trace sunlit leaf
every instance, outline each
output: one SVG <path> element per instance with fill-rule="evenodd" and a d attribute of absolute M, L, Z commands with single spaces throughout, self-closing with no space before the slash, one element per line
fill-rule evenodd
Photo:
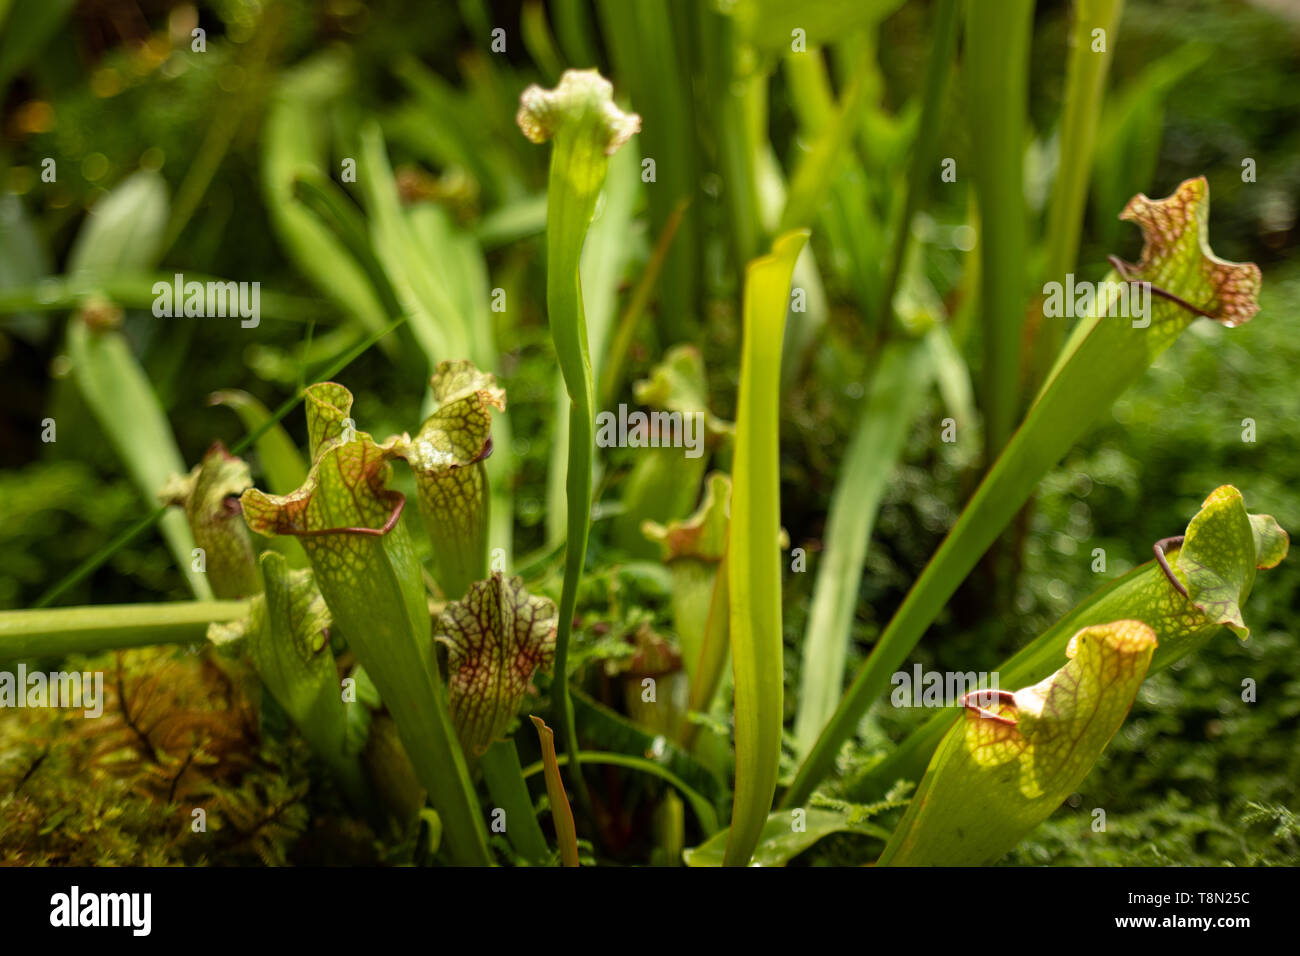
<path fill-rule="evenodd" d="M 1250 632 L 1241 615 L 1240 606 L 1252 588 L 1257 568 L 1275 566 L 1286 553 L 1287 536 L 1270 516 L 1248 516 L 1240 491 L 1231 486 L 1221 486 L 1203 502 L 1201 511 L 1192 519 L 1172 570 L 1186 589 L 1188 600 L 1213 622 L 1227 627 L 1244 640 Z"/>
<path fill-rule="evenodd" d="M 1157 637 L 1149 627 L 1139 621 L 1118 621 L 1081 630 L 1069 641 L 1067 664 L 1046 680 L 1015 692 L 979 691 L 966 695 L 964 719 L 951 731 L 937 753 L 877 865 L 981 865 L 995 861 L 1052 812 L 1076 789 L 1125 719 L 1155 651 Z"/>
<path fill-rule="evenodd" d="M 1088 598 L 1053 626 L 996 669 L 1001 681 L 1012 685 L 1041 679 L 1054 669 L 1071 635 L 1083 628 L 1121 619 L 1140 620 L 1154 631 L 1159 641 L 1148 672 L 1153 673 L 1194 652 L 1221 631 L 1227 620 L 1206 613 L 1180 592 L 1154 560 L 1117 579 Z M 1229 485 L 1215 491 L 1188 526 L 1182 548 L 1169 554 L 1176 575 L 1184 552 L 1198 556 L 1199 573 L 1212 579 L 1245 581 L 1250 568 L 1274 568 L 1285 556 L 1289 540 L 1271 516 L 1247 514 L 1240 495 Z M 898 779 L 917 779 L 942 736 L 955 718 L 947 709 L 913 732 L 897 749 L 854 783 L 852 795 L 864 799 L 884 791 Z M 1247 552 L 1231 548 L 1215 551 L 1216 543 L 1231 539 L 1243 516 L 1256 532 L 1255 545 Z M 1244 605 L 1249 592 L 1237 591 L 1232 606 Z"/>

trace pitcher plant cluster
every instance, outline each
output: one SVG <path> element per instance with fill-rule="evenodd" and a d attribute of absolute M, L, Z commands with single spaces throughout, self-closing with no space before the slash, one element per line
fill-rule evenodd
<path fill-rule="evenodd" d="M 933 48 L 917 110 L 888 173 L 899 192 L 876 239 L 856 227 L 874 200 L 861 189 L 869 70 L 849 71 L 835 96 L 818 49 L 842 32 L 874 27 L 896 3 L 819 3 L 807 12 L 760 0 L 698 15 L 707 87 L 692 88 L 667 3 L 599 4 L 621 89 L 593 69 L 549 69 L 553 83 L 523 90 L 513 131 L 549 157 L 544 200 L 545 318 L 558 369 L 545 548 L 515 556 L 514 443 L 481 254 L 470 234 L 435 206 L 398 201 L 420 185 L 393 173 L 380 125 L 361 122 L 353 171 L 367 221 L 338 182 L 301 152 L 343 79 L 327 55 L 302 66 L 269 107 L 265 168 L 274 229 L 316 286 L 357 321 L 348 347 L 274 412 L 235 389 L 212 396 L 241 419 L 247 436 L 229 449 L 218 442 L 189 470 L 125 335 L 114 297 L 78 297 L 66 344 L 78 388 L 136 485 L 155 499 L 136 532 L 157 526 L 193 590 L 193 602 L 132 609 L 44 607 L 0 614 L 0 657 L 9 660 L 202 641 L 223 666 L 249 669 L 354 814 L 380 832 L 420 843 L 420 862 L 579 866 L 600 860 L 611 842 L 611 786 L 649 789 L 656 862 L 702 866 L 782 865 L 830 833 L 857 833 L 876 866 L 994 864 L 1077 791 L 1125 720 L 1144 680 L 1213 641 L 1248 638 L 1245 607 L 1258 576 L 1286 558 L 1288 535 L 1234 486 L 1208 487 L 1186 526 L 975 683 L 929 700 L 912 652 L 980 562 L 1004 560 L 1039 483 L 1132 383 L 1196 321 L 1234 328 L 1256 316 L 1261 270 L 1212 254 L 1208 180 L 1189 178 L 1164 199 L 1139 194 L 1109 212 L 1141 233 L 1141 255 L 1091 284 L 1074 273 L 1109 53 L 1095 50 L 1094 30 L 1116 37 L 1122 0 L 1075 3 L 1059 163 L 1047 211 L 1046 260 L 1030 258 L 1022 166 L 1032 1 L 931 4 Z M 801 305 L 820 288 L 817 259 L 845 275 L 868 326 L 871 369 L 840 464 L 820 552 L 794 548 L 782 526 L 784 401 L 814 347 Z M 944 434 L 981 465 L 973 493 L 855 672 L 849 667 L 852 623 L 876 516 L 924 397 L 936 383 L 953 411 Z M 959 42 L 976 125 L 970 164 L 979 228 L 963 304 L 979 322 L 980 373 L 972 378 L 912 235 L 914 222 L 955 169 L 943 156 L 945 104 Z M 700 94 L 715 128 L 728 252 L 737 259 L 735 375 L 722 379 L 692 340 L 701 229 L 679 197 L 701 173 L 685 103 Z M 386 435 L 357 411 L 345 369 L 366 350 L 392 348 L 397 331 L 429 361 L 423 420 Z M 663 591 L 669 627 L 633 627 L 622 655 L 598 655 L 583 616 L 593 586 L 624 563 Z M 151 285 L 153 316 L 229 316 L 250 333 L 295 305 L 262 288 L 176 274 Z M 654 249 L 619 321 L 597 259 L 629 219 L 639 155 Z M 773 192 L 757 123 L 765 75 L 778 67 L 797 93 L 794 118 L 809 148 Z M 875 704 L 935 710 L 879 761 L 848 774 L 840 758 Z M 623 379 L 641 311 L 660 296 L 660 361 L 634 386 Z M 166 210 L 158 181 L 140 173 L 101 202 L 135 218 Z M 806 569 L 814 575 L 805 633 L 792 635 L 785 579 Z M 634 464 L 608 495 L 602 451 L 635 448 Z M 506 174 L 471 146 L 465 160 L 487 184 Z M 618 712 L 587 693 L 594 678 L 622 688 Z M 308 443 L 300 449 L 280 421 L 302 409 Z M 1043 267 L 1042 295 L 1026 295 L 1027 260 Z M 427 105 L 446 93 L 429 78 L 411 74 Z M 787 643 L 800 658 L 797 686 L 787 687 Z M 27 691 L 0 681 L 0 705 Z M 734 421 L 710 409 L 723 392 Z"/>

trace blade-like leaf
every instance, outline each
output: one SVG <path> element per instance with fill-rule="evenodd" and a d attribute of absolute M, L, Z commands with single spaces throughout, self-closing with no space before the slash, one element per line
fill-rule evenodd
<path fill-rule="evenodd" d="M 784 234 L 773 243 L 772 253 L 755 260 L 747 267 L 743 309 L 744 325 L 736 431 L 729 549 L 731 640 L 735 686 L 736 776 L 732 822 L 725 860 L 728 865 L 745 866 L 757 844 L 771 808 L 779 766 L 782 725 L 783 660 L 781 588 L 779 470 L 779 388 L 782 342 L 791 280 L 795 262 L 809 235 L 806 229 Z"/>
<path fill-rule="evenodd" d="M 506 739 L 492 744 L 481 757 L 480 765 L 492 799 L 507 815 L 506 835 L 517 853 L 533 865 L 545 865 L 552 856 L 537 819 L 522 769 L 514 739 Z"/>
<path fill-rule="evenodd" d="M 262 142 L 261 181 L 272 226 L 290 258 L 303 273 L 367 331 L 376 332 L 387 326 L 388 318 L 376 292 L 362 268 L 335 235 L 294 194 L 294 184 L 303 170 L 314 170 L 323 176 L 328 160 L 326 106 L 340 96 L 349 84 L 347 64 L 335 53 L 327 51 L 285 73 L 271 100 Z M 395 343 L 387 339 L 380 345 L 392 353 Z"/>
<path fill-rule="evenodd" d="M 376 122 L 363 127 L 361 138 L 361 159 L 368 174 L 362 178 L 370 220 L 372 244 L 403 309 L 410 316 L 409 326 L 431 369 L 439 361 L 470 354 L 470 337 L 463 318 L 445 284 L 437 274 L 438 263 L 432 263 L 419 235 L 401 205 L 399 191 L 391 168 L 382 134 Z"/>
<path fill-rule="evenodd" d="M 633 4 L 617 0 L 600 0 L 596 8 L 620 85 L 645 118 L 641 145 L 645 155 L 657 161 L 655 186 L 646 190 L 649 226 L 652 234 L 662 234 L 681 211 L 681 204 L 692 201 L 700 186 L 699 155 L 693 130 L 694 104 L 690 70 L 684 62 L 680 31 L 675 29 L 673 4 L 666 0 L 645 0 Z M 688 340 L 697 326 L 697 294 L 701 264 L 699 228 L 695 216 L 688 214 L 671 246 L 665 249 L 660 295 L 659 317 L 667 342 Z"/>
<path fill-rule="evenodd" d="M 842 690 L 853 618 L 872 530 L 887 481 L 900 456 L 910 427 L 930 386 L 934 368 L 923 340 L 894 342 L 887 345 L 871 381 L 871 388 L 837 480 L 828 515 L 824 550 L 819 560 L 804 647 L 795 735 L 798 752 L 806 754 L 829 719 Z"/>
<path fill-rule="evenodd" d="M 1075 266 L 1093 162 L 1093 146 L 1102 109 L 1105 85 L 1124 4 L 1122 0 L 1081 0 L 1074 5 L 1070 34 L 1066 92 L 1059 136 L 1059 159 L 1046 226 L 1046 279 L 1063 282 Z M 1048 321 L 1038 325 L 1033 337 L 1029 373 L 1035 387 L 1059 350 L 1063 336 L 1059 324 Z M 1098 50 L 1094 41 L 1097 30 L 1102 30 L 1103 48 Z M 1038 324 L 1038 316 L 1033 316 L 1030 323 Z"/>
<path fill-rule="evenodd" d="M 121 330 L 121 311 L 101 300 L 88 299 L 69 322 L 66 345 L 78 387 L 99 424 L 145 500 L 151 502 L 172 476 L 186 470 L 166 415 L 149 380 Z M 138 271 L 154 266 L 169 208 L 165 183 L 156 173 L 140 172 L 127 178 L 93 207 L 75 240 L 67 271 L 90 288 L 119 271 Z M 160 529 L 195 596 L 202 601 L 213 597 L 207 576 L 193 567 L 194 539 L 182 515 L 172 511 L 159 518 Z"/>
<path fill-rule="evenodd" d="M 165 180 L 154 171 L 139 171 L 128 177 L 95 204 L 78 233 L 69 256 L 67 271 L 72 276 L 80 278 L 111 276 L 118 273 L 139 271 L 154 266 L 161 252 L 162 232 L 166 224 L 169 206 Z"/>
<path fill-rule="evenodd" d="M 553 731 L 538 716 L 530 716 L 536 729 L 543 754 L 545 781 L 562 862 L 565 867 L 578 867 L 579 861 L 575 822 L 559 770 L 555 748 Z"/>
<path fill-rule="evenodd" d="M 994 461 L 1012 434 L 1021 403 L 1019 365 L 1022 327 L 1025 313 L 1025 258 L 1028 228 L 1023 181 L 1024 151 L 1028 105 L 1029 69 L 1034 0 L 1005 0 L 994 4 L 977 2 L 967 5 L 963 70 L 968 90 L 966 113 L 970 127 L 971 163 L 979 210 L 980 302 L 983 360 L 978 389 L 984 422 L 985 464 Z"/>

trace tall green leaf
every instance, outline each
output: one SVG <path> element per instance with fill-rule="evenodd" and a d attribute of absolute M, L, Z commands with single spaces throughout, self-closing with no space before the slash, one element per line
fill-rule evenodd
<path fill-rule="evenodd" d="M 1023 161 L 1026 131 L 1029 53 L 1034 9 L 1034 0 L 1004 0 L 995 4 L 976 0 L 967 5 L 966 26 L 967 117 L 969 121 L 974 184 L 979 203 L 983 361 L 979 389 L 985 428 L 986 463 L 995 459 L 1011 435 L 1019 405 L 1021 333 L 1025 306 L 1025 263 L 1027 224 L 1023 184 Z"/>
<path fill-rule="evenodd" d="M 77 386 L 145 501 L 152 503 L 172 476 L 186 472 L 184 461 L 155 391 L 121 330 L 121 312 L 106 302 L 90 297 L 68 323 L 67 348 Z M 139 272 L 155 265 L 167 217 L 168 203 L 165 182 L 155 173 L 140 171 L 129 177 L 95 205 L 74 241 L 66 271 L 89 288 L 117 272 Z M 205 574 L 194 567 L 195 541 L 183 515 L 171 510 L 159 518 L 160 530 L 197 599 L 208 600 L 214 595 Z"/>
<path fill-rule="evenodd" d="M 887 481 L 899 458 L 911 426 L 933 377 L 932 365 L 924 339 L 887 344 L 871 380 L 871 389 L 846 453 L 831 501 L 804 642 L 799 701 L 794 728 L 797 750 L 807 754 L 830 717 L 842 692 L 852 622 L 872 530 Z"/>
<path fill-rule="evenodd" d="M 385 327 L 389 318 L 365 272 L 338 238 L 295 194 L 295 183 L 303 172 L 327 176 L 329 167 L 327 107 L 346 91 L 349 81 L 347 63 L 332 51 L 308 60 L 283 75 L 278 88 L 272 96 L 262 139 L 261 180 L 272 226 L 290 259 L 315 284 L 366 330 L 374 333 Z M 382 347 L 396 355 L 392 341 L 383 341 Z"/>
<path fill-rule="evenodd" d="M 1105 84 L 1117 36 L 1124 0 L 1080 0 L 1074 6 L 1070 33 L 1066 91 L 1058 147 L 1059 160 L 1047 220 L 1047 265 L 1044 273 L 1048 281 L 1062 281 L 1075 267 L 1093 162 L 1093 147 L 1102 111 Z M 1031 385 L 1036 386 L 1058 353 L 1063 337 L 1059 322 L 1040 323 L 1033 338 L 1029 372 Z M 1101 30 L 1101 49 L 1097 48 L 1096 30 Z"/>
<path fill-rule="evenodd" d="M 580 276 L 583 246 L 612 154 L 640 129 L 640 117 L 620 111 L 612 100 L 612 86 L 595 70 L 582 71 L 568 70 L 553 91 L 531 86 L 521 96 L 517 122 L 527 139 L 537 143 L 553 140 L 548 190 L 547 245 L 547 312 L 558 361 L 570 401 L 567 477 L 567 526 L 564 579 L 560 601 L 554 684 L 573 776 L 580 794 L 584 793 L 572 707 L 567 688 L 567 656 L 578 589 L 586 554 L 592 496 L 592 464 L 594 449 L 594 388 Z"/>
<path fill-rule="evenodd" d="M 731 639 L 735 684 L 736 774 L 732 823 L 725 858 L 726 865 L 745 866 L 756 847 L 771 808 L 779 766 L 783 714 L 782 699 L 784 674 L 782 632 L 779 467 L 779 388 L 782 344 L 789 291 L 795 263 L 810 233 L 799 229 L 776 238 L 770 254 L 756 259 L 747 266 L 743 308 L 744 319 L 728 550 L 730 587 Z"/>

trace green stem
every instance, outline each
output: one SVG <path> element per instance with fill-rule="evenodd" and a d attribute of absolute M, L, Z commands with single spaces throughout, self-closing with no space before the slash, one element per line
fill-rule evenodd
<path fill-rule="evenodd" d="M 548 226 L 547 305 L 557 356 L 570 401 L 568 450 L 566 474 L 567 522 L 563 584 L 559 608 L 554 686 L 564 744 L 572 759 L 570 774 L 585 809 L 589 799 L 581 773 L 572 703 L 568 688 L 568 655 L 578 591 L 586 555 L 592 497 L 592 473 L 594 453 L 594 393 L 579 270 L 583 239 L 594 212 L 600 182 L 577 188 L 568 170 L 593 162 L 596 153 L 591 144 L 567 137 L 557 140 L 552 157 L 548 193 Z"/>
<path fill-rule="evenodd" d="M 581 252 L 612 154 L 640 127 L 640 118 L 620 111 L 612 102 L 612 86 L 595 71 L 569 70 L 553 92 L 531 87 L 524 92 L 517 120 L 524 134 L 535 143 L 554 139 L 548 183 L 547 252 L 547 308 L 552 337 L 570 403 L 566 484 L 567 520 L 564 579 L 559 609 L 553 689 L 565 743 L 571 758 L 570 774 L 584 809 L 591 805 L 581 773 L 573 711 L 568 684 L 568 656 L 578 589 L 586 557 L 592 496 L 592 474 L 594 451 L 594 388 L 580 278 Z"/>
<path fill-rule="evenodd" d="M 87 654 L 160 644 L 184 644 L 204 640 L 208 625 L 241 619 L 249 613 L 249 601 L 194 601 L 159 604 L 137 604 L 117 606 L 89 606 L 0 612 L 0 660 L 12 660 L 37 656 L 59 656 L 76 653 Z"/>
<path fill-rule="evenodd" d="M 20 312 L 61 312 L 76 308 L 89 296 L 97 293 L 126 309 L 151 309 L 158 297 L 153 288 L 156 283 L 163 282 L 171 285 L 175 279 L 175 273 L 122 273 L 111 276 L 54 276 L 43 279 L 35 286 L 13 287 L 0 291 L 0 316 Z M 260 318 L 304 324 L 318 320 L 323 305 L 319 300 L 262 289 L 259 298 Z M 186 282 L 199 282 L 208 290 L 211 284 L 223 284 L 229 280 L 188 271 L 184 273 Z"/>
<path fill-rule="evenodd" d="M 658 777 L 677 789 L 687 799 L 706 833 L 713 834 L 718 830 L 717 814 L 706 798 L 664 767 L 650 760 L 619 753 L 593 751 L 581 751 L 581 759 L 590 764 L 612 766 L 633 770 Z M 544 763 L 540 761 L 523 769 L 525 779 L 544 770 Z M 559 756 L 557 762 L 564 766 L 570 759 L 566 756 Z"/>
<path fill-rule="evenodd" d="M 550 852 L 535 814 L 514 741 L 507 739 L 493 743 L 479 760 L 492 799 L 506 813 L 506 834 L 516 852 L 535 865 L 546 865 L 550 859 Z"/>

